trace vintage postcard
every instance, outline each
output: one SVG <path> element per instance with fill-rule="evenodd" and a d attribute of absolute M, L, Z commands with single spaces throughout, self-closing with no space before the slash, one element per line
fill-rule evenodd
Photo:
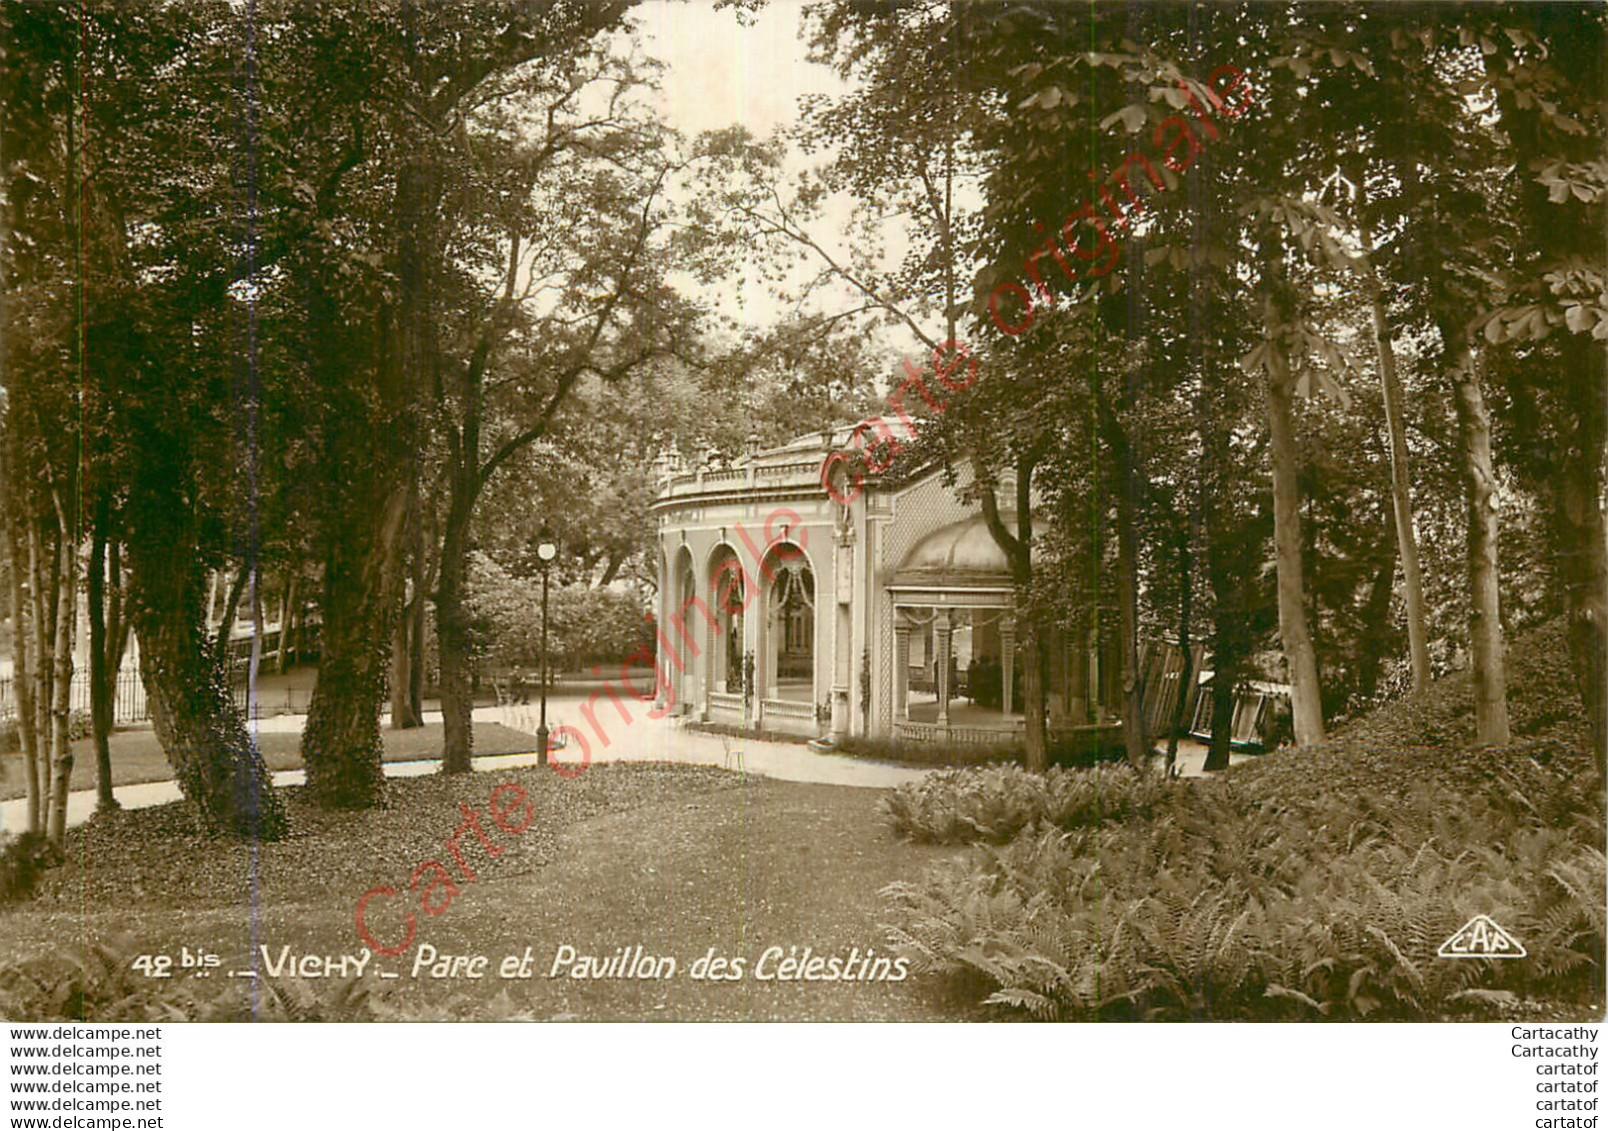
<path fill-rule="evenodd" d="M 13 1023 L 13 1069 L 63 1038 L 103 1051 L 114 1126 L 162 1126 L 141 1078 L 178 1022 L 1295 1022 L 1498 1022 L 1543 1127 L 1589 1126 L 1605 965 L 1604 749 L 1608 736 L 1607 16 L 1601 4 L 893 2 L 33 2 L 0 1 L 0 799 L 0 1013 Z"/>

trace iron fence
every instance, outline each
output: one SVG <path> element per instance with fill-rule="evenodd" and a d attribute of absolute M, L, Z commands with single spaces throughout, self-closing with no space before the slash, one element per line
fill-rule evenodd
<path fill-rule="evenodd" d="M 122 725 L 147 720 L 148 714 L 145 689 L 137 671 L 130 669 L 119 672 L 116 679 L 113 702 L 113 725 Z M 90 689 L 87 675 L 75 670 L 70 691 L 70 710 L 87 714 L 90 710 Z M 0 720 L 15 718 L 17 710 L 16 690 L 14 676 L 0 677 Z"/>

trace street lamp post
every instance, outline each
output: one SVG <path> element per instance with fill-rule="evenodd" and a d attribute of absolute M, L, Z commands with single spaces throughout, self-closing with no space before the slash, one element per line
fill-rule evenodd
<path fill-rule="evenodd" d="M 548 766 L 549 744 L 549 734 L 547 724 L 548 654 L 548 593 L 550 567 L 557 555 L 557 549 L 544 526 L 540 533 L 537 554 L 542 577 L 542 620 L 540 666 L 540 720 L 537 733 L 539 752 L 539 765 Z"/>

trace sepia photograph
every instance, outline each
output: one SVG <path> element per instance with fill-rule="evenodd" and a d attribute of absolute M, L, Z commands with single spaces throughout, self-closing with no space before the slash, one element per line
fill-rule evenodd
<path fill-rule="evenodd" d="M 1033 0 L 0 0 L 0 1001 L 17 1067 L 75 1033 L 108 1060 L 107 1108 L 135 1116 L 12 1126 L 160 1126 L 155 1047 L 183 1023 L 667 1022 L 996 1022 L 1261 1023 L 1292 1044 L 1326 1023 L 1494 1023 L 1491 1049 L 1526 1075 L 1523 1126 L 1581 1127 L 1594 1074 L 1608 921 L 1608 9 L 1599 3 L 1130 2 Z"/>

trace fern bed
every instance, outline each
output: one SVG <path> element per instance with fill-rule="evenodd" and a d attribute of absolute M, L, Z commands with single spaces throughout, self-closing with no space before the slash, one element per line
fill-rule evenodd
<path fill-rule="evenodd" d="M 996 1014 L 1071 1020 L 1585 1020 L 1604 1012 L 1605 869 L 1602 794 L 1554 628 L 1515 645 L 1515 743 L 1497 750 L 1469 745 L 1467 681 L 1454 679 L 1356 722 L 1321 747 L 1285 751 L 1205 781 L 1143 780 L 1121 766 L 1035 777 L 1009 767 L 935 775 L 886 798 L 883 813 L 898 834 L 921 842 L 975 844 L 968 857 L 887 889 L 900 947 L 920 972 Z M 1466 921 L 1487 914 L 1523 943 L 1524 958 L 1445 958 L 1436 952 Z"/>

